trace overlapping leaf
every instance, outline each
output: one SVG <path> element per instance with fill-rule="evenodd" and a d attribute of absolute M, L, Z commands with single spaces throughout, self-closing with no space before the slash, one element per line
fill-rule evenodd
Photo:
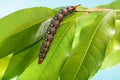
<path fill-rule="evenodd" d="M 107 49 L 106 53 L 106 57 L 101 68 L 102 69 L 110 68 L 111 67 L 119 63 L 120 63 L 120 20 L 116 20 L 116 32 L 114 36 L 110 42 Z"/>
<path fill-rule="evenodd" d="M 0 60 L 0 80 L 1 80 L 7 67 L 8 65 L 8 63 L 10 60 L 11 55 L 8 55 L 8 56 L 1 59 Z"/>
<path fill-rule="evenodd" d="M 119 6 L 120 0 L 114 0 L 114 1 L 108 4 L 97 6 L 100 8 L 113 9 L 115 10 L 120 9 L 120 4 Z M 116 19 L 120 19 L 120 12 L 116 12 Z"/>
<path fill-rule="evenodd" d="M 77 47 L 72 51 L 72 55 L 69 58 L 65 64 L 61 73 L 61 80 L 88 80 L 89 77 L 93 74 L 94 74 L 94 71 L 98 69 L 100 66 L 104 58 L 105 52 L 108 42 L 110 38 L 113 34 L 110 32 L 114 31 L 115 17 L 115 13 L 112 11 L 111 11 L 106 14 L 102 14 L 101 16 L 97 17 L 97 19 L 90 25 L 87 26 L 89 27 L 86 27 L 82 30 L 80 34 L 80 38 L 78 47 Z"/>
<path fill-rule="evenodd" d="M 14 77 L 19 75 L 27 68 L 30 63 L 34 61 L 34 59 L 38 56 L 40 45 L 40 43 L 38 43 L 32 46 L 33 47 L 28 48 L 20 53 L 19 54 L 17 53 L 12 56 L 6 70 L 4 75 L 2 79 L 3 80 L 8 80 Z"/>
<path fill-rule="evenodd" d="M 33 46 L 36 44 L 38 44 L 38 42 L 43 36 L 46 30 L 47 26 L 40 27 L 41 22 L 46 19 L 53 16 L 54 15 L 54 11 L 48 8 L 44 8 L 40 7 L 42 8 L 34 8 L 22 10 L 7 16 L 1 19 L 0 24 L 0 32 L 1 30 L 0 39 L 0 58 L 4 57 L 4 56 L 8 55 L 13 52 L 14 52 L 14 54 L 11 59 L 6 71 L 4 75 L 3 80 L 12 78 L 13 77 L 17 75 L 18 75 L 23 72 L 26 67 L 38 56 L 40 44 L 38 48 Z M 1 63 L 1 65 L 3 64 L 5 63 Z M 9 22 L 10 24 L 7 23 Z M 12 75 L 11 73 L 12 71 Z"/>
<path fill-rule="evenodd" d="M 37 32 L 38 29 L 39 31 L 39 27 L 42 21 L 54 15 L 54 11 L 48 8 L 44 8 L 40 7 L 42 8 L 34 8 L 22 10 L 7 16 L 1 19 L 0 20 L 0 58 L 1 58 L 8 55 L 13 52 L 17 51 L 32 44 L 40 39 L 41 34 L 36 36 Z"/>
<path fill-rule="evenodd" d="M 33 79 L 38 80 L 57 80 L 58 77 L 63 64 L 66 59 L 70 54 L 69 51 L 71 50 L 72 46 L 72 44 L 74 37 L 76 26 L 75 22 L 76 18 L 75 17 L 80 15 L 81 14 L 77 14 L 77 15 L 69 17 L 69 20 L 66 19 L 60 26 L 56 32 L 55 37 L 54 35 L 54 39 L 50 47 L 49 52 L 48 52 L 46 57 L 43 63 L 39 65 L 40 64 L 36 64 L 37 59 L 36 61 L 35 59 L 35 62 L 29 66 L 21 76 L 19 76 L 18 80 L 35 80 Z M 28 77 L 26 76 L 30 75 L 32 76 Z"/>
<path fill-rule="evenodd" d="M 30 63 L 31 65 L 31 61 L 32 63 L 37 56 L 38 56 L 40 49 L 40 43 L 37 42 L 33 44 L 28 47 L 25 48 L 20 51 L 14 53 L 14 55 L 12 56 L 6 71 L 4 75 L 3 80 L 6 79 L 10 79 L 15 76 L 18 75 L 19 75 L 27 68 Z M 49 19 L 47 20 L 41 24 L 39 31 L 40 30 L 39 32 L 38 30 L 39 34 L 44 34 L 46 30 L 47 29 L 51 19 Z M 11 73 L 12 71 L 12 75 Z M 22 66 L 19 66 L 20 65 Z"/>
<path fill-rule="evenodd" d="M 114 30 L 115 13 L 113 11 L 106 13 L 108 14 L 103 14 L 98 17 L 96 16 L 100 13 L 93 13 L 89 15 L 84 15 L 85 17 L 80 16 L 83 13 L 77 13 L 72 15 L 68 17 L 66 17 L 70 19 L 65 19 L 58 30 L 54 37 L 54 39 L 52 43 L 48 53 L 43 63 L 39 65 L 37 62 L 38 59 L 36 58 L 39 53 L 40 41 L 45 33 L 46 29 L 40 27 L 41 22 L 45 20 L 54 15 L 54 11 L 48 8 L 33 8 L 29 9 L 26 9 L 12 14 L 1 19 L 0 20 L 0 58 L 3 58 L 0 61 L 1 67 L 0 66 L 0 71 L 2 71 L 2 73 L 0 73 L 0 79 L 3 75 L 3 79 L 4 80 L 8 80 L 12 78 L 12 77 L 19 76 L 17 79 L 20 80 L 59 80 L 72 80 L 88 80 L 100 66 L 103 60 L 105 55 L 105 51 L 110 38 L 112 37 Z M 116 1 L 108 5 L 104 5 L 99 7 L 113 8 L 115 9 L 119 8 L 119 4 L 118 6 L 116 5 L 112 6 L 111 4 L 118 4 L 119 0 L 116 0 Z M 114 56 L 113 60 L 116 60 L 117 55 L 119 55 L 119 51 L 118 50 Z M 4 58 L 2 57 L 4 57 L 14 52 L 12 58 L 8 57 Z M 119 19 L 119 12 L 117 15 L 117 19 Z M 108 62 L 104 63 L 106 64 L 110 61 L 107 59 Z M 119 61 L 117 58 L 117 62 L 116 65 Z M 82 27 L 86 27 L 83 30 Z M 9 60 L 10 59 L 10 62 L 5 60 Z M 113 65 L 115 63 L 110 63 Z M 3 74 L 4 72 L 5 72 L 4 77 Z M 119 39 L 119 37 L 116 38 Z M 2 62 L 5 61 L 5 63 Z M 81 18 L 83 19 L 78 19 Z M 76 21 L 77 18 L 77 23 Z M 5 71 L 6 68 L 6 73 Z"/>

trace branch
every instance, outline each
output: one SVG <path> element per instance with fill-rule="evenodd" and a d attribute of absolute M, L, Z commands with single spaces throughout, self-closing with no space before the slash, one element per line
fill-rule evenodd
<path fill-rule="evenodd" d="M 107 12 L 112 10 L 113 9 L 108 9 L 100 8 L 96 8 L 94 9 L 82 10 L 76 10 L 76 12 Z M 120 12 L 120 9 L 116 10 L 113 11 Z"/>

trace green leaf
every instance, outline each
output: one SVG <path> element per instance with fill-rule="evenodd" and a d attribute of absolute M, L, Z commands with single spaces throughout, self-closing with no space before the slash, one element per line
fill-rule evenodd
<path fill-rule="evenodd" d="M 7 67 L 8 65 L 9 60 L 10 62 L 11 55 L 9 55 L 1 59 L 0 60 L 0 80 L 1 80 Z"/>
<path fill-rule="evenodd" d="M 120 9 L 120 4 L 119 6 L 120 0 L 114 0 L 113 2 L 108 4 L 98 6 L 100 7 L 113 9 Z"/>
<path fill-rule="evenodd" d="M 116 20 L 116 32 L 114 36 L 110 42 L 106 51 L 106 57 L 101 68 L 102 69 L 106 69 L 114 66 L 119 63 L 120 63 L 120 20 Z"/>
<path fill-rule="evenodd" d="M 94 73 L 96 69 L 97 71 L 100 66 L 104 58 L 106 48 L 109 40 L 112 37 L 113 33 L 112 35 L 111 31 L 114 31 L 115 17 L 115 12 L 111 11 L 106 14 L 103 14 L 97 17 L 97 19 L 90 25 L 82 29 L 81 33 L 80 34 L 80 38 L 78 47 L 76 47 L 73 51 L 72 49 L 72 54 L 66 62 L 61 72 L 61 80 L 88 80 L 89 76 L 90 78 Z"/>
<path fill-rule="evenodd" d="M 79 43 L 79 36 L 82 28 L 91 24 L 91 22 L 92 24 L 94 20 L 95 22 L 95 20 L 100 13 L 99 13 L 93 12 L 95 13 L 84 13 L 77 18 L 76 23 L 76 30 L 74 39 L 73 43 L 72 47 L 73 45 L 73 48 L 77 46 Z M 87 20 L 87 24 L 86 22 Z M 91 19 L 91 17 L 92 17 L 92 18 Z"/>
<path fill-rule="evenodd" d="M 110 68 L 116 65 L 116 64 L 120 63 L 120 50 L 117 51 L 111 54 L 106 57 L 101 68 L 101 69 L 105 69 Z"/>
<path fill-rule="evenodd" d="M 14 77 L 20 75 L 28 66 L 31 62 L 33 62 L 38 55 L 40 47 L 40 43 L 38 43 L 29 48 L 25 50 L 18 54 L 19 53 L 14 54 L 10 60 L 10 61 L 4 75 L 2 79 L 3 80 L 9 80 Z M 37 65 L 37 62 L 36 63 Z"/>
<path fill-rule="evenodd" d="M 120 9 L 120 3 L 119 5 L 120 1 L 120 0 L 115 0 L 111 3 L 107 4 L 98 6 L 100 8 L 112 9 L 116 9 L 114 10 L 119 9 Z M 116 12 L 116 19 L 120 19 L 120 12 Z"/>
<path fill-rule="evenodd" d="M 40 32 L 39 28 L 42 21 L 43 21 L 53 16 L 54 15 L 54 11 L 48 8 L 40 7 L 37 8 L 31 8 L 18 11 L 7 16 L 1 19 L 0 20 L 0 58 L 4 57 L 12 53 L 13 52 L 19 51 L 20 50 L 28 46 L 33 44 L 42 38 L 44 33 L 41 32 L 41 34 L 37 32 Z"/>
<path fill-rule="evenodd" d="M 71 51 L 72 45 L 72 44 L 74 37 L 76 26 L 75 22 L 76 20 L 76 16 L 77 16 L 81 15 L 78 13 L 78 14 L 74 16 L 74 14 L 73 14 L 69 16 L 62 22 L 55 35 L 49 50 L 49 52 L 48 52 L 46 57 L 42 64 L 38 65 L 40 64 L 36 64 L 37 59 L 25 70 L 23 74 L 21 74 L 18 78 L 18 80 L 57 80 L 59 76 L 59 73 L 64 63 L 64 62 L 70 54 L 69 53 L 70 49 Z M 32 76 L 29 76 L 30 75 Z"/>
<path fill-rule="evenodd" d="M 38 55 L 40 50 L 40 43 L 37 42 L 33 44 L 25 48 L 24 48 L 21 50 L 17 52 L 15 52 L 13 56 L 12 56 L 7 68 L 3 77 L 3 80 L 7 80 L 12 78 L 17 75 L 19 75 L 33 62 Z M 50 22 L 51 19 L 49 19 L 47 20 L 41 24 L 40 28 L 38 28 L 40 29 L 36 31 L 39 31 L 39 34 L 43 34 L 44 32 L 42 31 L 46 31 Z"/>
<path fill-rule="evenodd" d="M 116 20 L 115 26 L 116 24 L 116 30 L 115 34 L 109 43 L 106 51 L 106 56 L 110 54 L 115 52 L 120 49 L 120 37 L 119 39 L 120 35 L 120 20 Z"/>

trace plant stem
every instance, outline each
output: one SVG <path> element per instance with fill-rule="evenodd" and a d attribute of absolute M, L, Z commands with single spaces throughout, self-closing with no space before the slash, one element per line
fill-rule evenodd
<path fill-rule="evenodd" d="M 96 9 L 84 10 L 76 10 L 76 12 L 107 12 L 112 10 L 113 9 L 108 9 L 100 8 L 96 8 Z M 119 8 L 118 10 L 115 10 L 113 11 L 120 12 Z"/>

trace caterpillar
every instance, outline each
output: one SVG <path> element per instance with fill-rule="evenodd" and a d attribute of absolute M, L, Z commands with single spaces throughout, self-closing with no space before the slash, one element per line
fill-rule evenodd
<path fill-rule="evenodd" d="M 41 47 L 40 50 L 39 58 L 38 63 L 39 64 L 41 64 L 43 61 L 49 49 L 51 43 L 53 39 L 54 35 L 56 32 L 56 31 L 60 24 L 63 19 L 68 15 L 74 13 L 72 12 L 77 12 L 76 8 L 81 5 L 76 5 L 74 6 L 69 6 L 65 8 L 64 8 L 57 12 L 57 13 L 53 18 L 51 21 L 46 33 Z"/>

